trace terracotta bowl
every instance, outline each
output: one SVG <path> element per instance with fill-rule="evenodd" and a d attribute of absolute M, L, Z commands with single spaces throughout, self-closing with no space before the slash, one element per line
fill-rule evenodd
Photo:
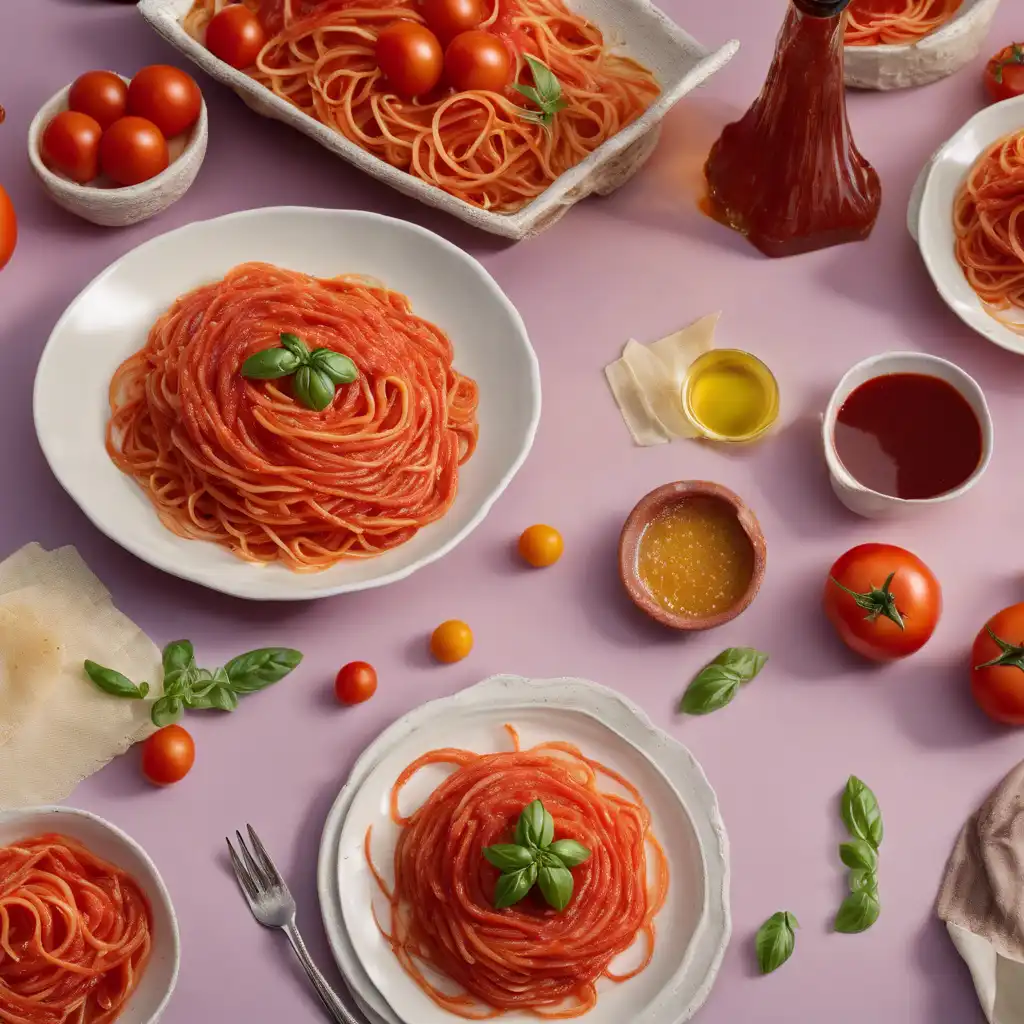
<path fill-rule="evenodd" d="M 683 481 L 664 485 L 650 492 L 636 505 L 625 522 L 620 538 L 619 549 L 620 574 L 627 593 L 636 605 L 654 620 L 670 628 L 683 631 L 702 631 L 720 626 L 736 618 L 751 604 L 758 592 L 765 574 L 767 550 L 765 538 L 756 517 L 738 495 L 722 485 L 705 481 Z M 751 543 L 754 554 L 754 564 L 750 582 L 743 596 L 729 609 L 716 615 L 699 618 L 672 613 L 657 602 L 644 585 L 637 570 L 638 550 L 644 530 L 663 511 L 687 497 L 703 497 L 717 500 L 732 509 Z"/>

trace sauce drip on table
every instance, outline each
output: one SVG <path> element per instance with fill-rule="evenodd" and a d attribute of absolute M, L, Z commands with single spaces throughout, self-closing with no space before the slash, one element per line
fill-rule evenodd
<path fill-rule="evenodd" d="M 855 388 L 840 408 L 834 430 L 836 454 L 849 473 L 865 487 L 880 493 L 908 500 L 934 498 L 957 488 L 970 478 L 981 462 L 983 451 L 982 426 L 970 405 L 957 389 L 940 378 L 914 373 L 893 373 L 874 378 Z"/>
<path fill-rule="evenodd" d="M 637 567 L 641 581 L 657 602 L 669 612 L 700 618 L 721 614 L 734 607 L 747 591 L 754 572 L 754 549 L 733 508 L 725 502 L 711 497 L 696 496 L 682 499 L 664 511 L 647 526 L 640 540 Z"/>

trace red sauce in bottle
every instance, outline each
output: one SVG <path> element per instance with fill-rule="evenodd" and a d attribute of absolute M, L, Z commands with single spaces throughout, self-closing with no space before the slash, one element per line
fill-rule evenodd
<path fill-rule="evenodd" d="M 877 492 L 904 499 L 929 499 L 953 490 L 968 480 L 981 463 L 983 452 L 982 426 L 971 406 L 956 388 L 940 378 L 914 373 L 893 373 L 874 378 L 855 388 L 840 408 L 833 433 L 836 452 L 845 469 L 862 485 Z"/>
<path fill-rule="evenodd" d="M 881 205 L 881 187 L 878 175 L 859 152 L 852 137 L 846 111 L 843 41 L 848 0 L 791 0 L 769 75 L 759 98 L 741 120 L 727 126 L 711 151 L 705 168 L 712 216 L 743 234 L 768 257 L 787 256 L 866 238 L 874 227 Z"/>

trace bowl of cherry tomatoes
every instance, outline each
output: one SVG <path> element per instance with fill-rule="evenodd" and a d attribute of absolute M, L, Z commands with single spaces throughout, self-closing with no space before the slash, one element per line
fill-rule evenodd
<path fill-rule="evenodd" d="M 93 223 L 105 226 L 123 226 L 138 223 L 163 211 L 184 195 L 195 179 L 204 160 L 208 137 L 207 111 L 199 86 L 190 75 L 170 65 L 146 66 L 130 79 L 110 71 L 88 71 L 45 103 L 30 124 L 28 146 L 31 165 L 52 199 L 61 207 Z"/>

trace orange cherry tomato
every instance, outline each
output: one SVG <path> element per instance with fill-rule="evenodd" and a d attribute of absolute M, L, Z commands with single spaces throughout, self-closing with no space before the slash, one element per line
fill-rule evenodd
<path fill-rule="evenodd" d="M 213 55 L 236 69 L 242 69 L 253 65 L 268 39 L 258 16 L 241 4 L 233 4 L 222 9 L 208 24 L 206 34 L 206 46 Z"/>
<path fill-rule="evenodd" d="M 410 99 L 426 94 L 438 85 L 444 70 L 444 55 L 438 38 L 427 28 L 413 21 L 399 20 L 386 27 L 379 35 L 376 46 L 376 58 L 380 69 L 391 88 L 402 97 Z"/>
<path fill-rule="evenodd" d="M 447 44 L 458 34 L 478 27 L 483 19 L 484 13 L 480 0 L 421 0 L 420 11 L 427 24 L 443 44 Z"/>
<path fill-rule="evenodd" d="M 483 30 L 475 30 L 462 33 L 454 38 L 445 52 L 444 69 L 448 83 L 457 91 L 481 91 L 502 92 L 509 82 L 511 71 L 511 57 L 505 44 L 497 35 Z"/>
<path fill-rule="evenodd" d="M 536 567 L 546 567 L 556 563 L 563 553 L 564 543 L 561 534 L 553 527 L 543 524 L 536 524 L 524 531 L 519 540 L 518 549 L 521 556 L 529 565 Z"/>
<path fill-rule="evenodd" d="M 356 661 L 344 665 L 338 673 L 335 682 L 335 694 L 340 703 L 352 705 L 364 702 L 373 696 L 377 688 L 377 674 L 373 667 L 366 662 Z"/>
<path fill-rule="evenodd" d="M 120 119 L 104 132 L 100 144 L 100 165 L 104 173 L 120 186 L 131 186 L 148 180 L 167 168 L 169 161 L 166 139 L 157 126 L 148 120 L 137 116 L 128 116 Z"/>
<path fill-rule="evenodd" d="M 984 75 L 985 84 L 991 98 L 997 102 L 1024 94 L 1024 43 L 1013 43 L 1002 50 L 988 62 Z"/>
<path fill-rule="evenodd" d="M 195 758 L 195 746 L 192 736 L 182 727 L 175 724 L 158 730 L 144 742 L 142 750 L 142 773 L 153 785 L 164 786 L 176 783 L 186 776 L 193 766 Z"/>
<path fill-rule="evenodd" d="M 6 265 L 13 254 L 17 241 L 17 219 L 13 205 L 6 191 L 0 186 L 0 270 Z"/>
<path fill-rule="evenodd" d="M 433 655 L 437 660 L 446 663 L 453 663 L 463 659 L 471 652 L 473 645 L 473 635 L 469 626 L 464 622 L 457 620 L 448 620 L 437 627 L 431 637 L 430 648 Z"/>
<path fill-rule="evenodd" d="M 144 68 L 137 73 L 128 86 L 127 105 L 128 114 L 145 119 L 153 123 L 168 140 L 188 130 L 199 119 L 202 103 L 202 95 L 198 85 L 190 75 L 175 67 L 164 65 L 153 65 Z"/>
<path fill-rule="evenodd" d="M 40 154 L 44 163 L 49 169 L 62 174 L 80 184 L 85 184 L 95 179 L 99 174 L 98 160 L 100 143 L 103 130 L 95 119 L 84 113 L 68 110 L 57 114 L 45 128 L 40 141 Z"/>
<path fill-rule="evenodd" d="M 985 713 L 998 722 L 1019 726 L 1024 725 L 1024 602 L 1004 609 L 988 621 L 975 638 L 972 653 L 971 691 L 976 701 Z"/>
<path fill-rule="evenodd" d="M 71 110 L 86 114 L 95 119 L 102 129 L 106 129 L 115 121 L 126 114 L 127 106 L 128 87 L 118 75 L 109 71 L 98 70 L 87 72 L 76 79 L 70 88 L 68 99 L 68 105 Z"/>

